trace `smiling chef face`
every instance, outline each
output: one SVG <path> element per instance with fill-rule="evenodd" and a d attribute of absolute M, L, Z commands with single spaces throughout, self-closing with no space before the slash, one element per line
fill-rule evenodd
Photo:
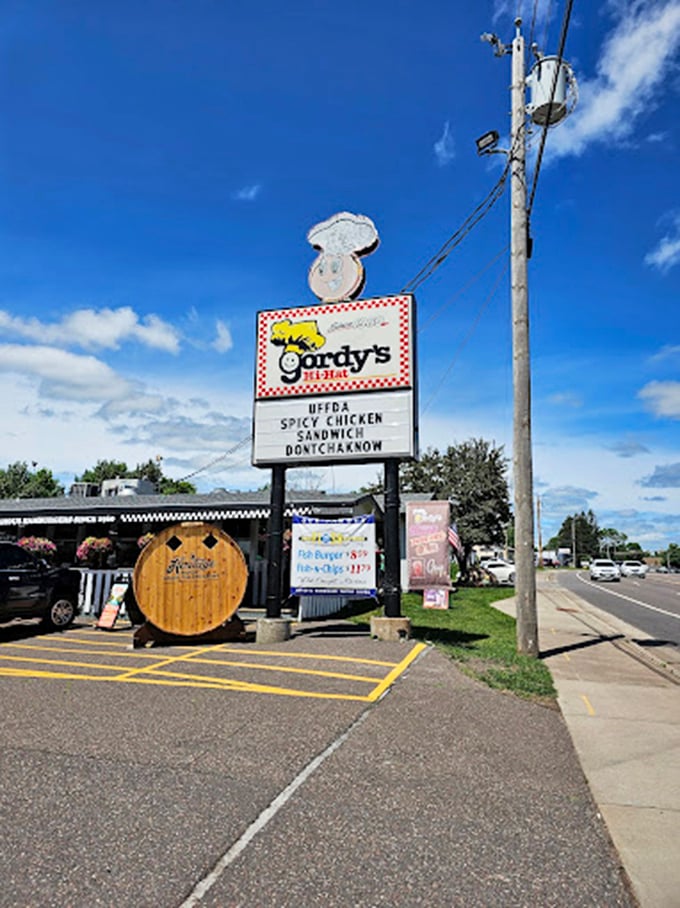
<path fill-rule="evenodd" d="M 335 302 L 354 298 L 362 289 L 364 281 L 364 268 L 358 256 L 374 250 L 378 243 L 378 234 L 373 222 L 365 216 L 343 212 L 317 225 L 308 232 L 308 240 L 320 253 L 309 270 L 309 285 L 316 296 L 324 302 Z"/>

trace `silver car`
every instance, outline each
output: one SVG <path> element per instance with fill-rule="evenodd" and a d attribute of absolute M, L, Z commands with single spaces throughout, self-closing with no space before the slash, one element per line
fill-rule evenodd
<path fill-rule="evenodd" d="M 621 575 L 619 568 L 612 560 L 606 559 L 593 559 L 590 564 L 590 579 L 594 581 L 605 580 L 617 582 L 620 581 Z"/>
<path fill-rule="evenodd" d="M 624 561 L 621 566 L 621 575 L 625 577 L 634 576 L 644 579 L 647 572 L 647 565 L 637 560 L 631 560 L 627 561 Z"/>

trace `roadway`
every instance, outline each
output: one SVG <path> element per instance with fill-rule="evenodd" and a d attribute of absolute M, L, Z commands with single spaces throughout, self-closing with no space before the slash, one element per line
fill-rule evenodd
<path fill-rule="evenodd" d="M 600 609 L 638 629 L 647 637 L 652 638 L 657 645 L 669 645 L 680 648 L 680 574 L 666 574 L 648 573 L 644 579 L 629 577 L 623 578 L 618 582 L 591 582 L 588 571 L 565 571 L 556 572 L 561 585 Z"/>

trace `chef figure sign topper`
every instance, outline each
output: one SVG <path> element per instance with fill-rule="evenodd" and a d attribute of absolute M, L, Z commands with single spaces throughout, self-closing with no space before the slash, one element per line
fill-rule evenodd
<path fill-rule="evenodd" d="M 315 295 L 323 302 L 336 302 L 355 298 L 362 290 L 365 279 L 364 267 L 359 257 L 373 252 L 379 243 L 379 237 L 374 223 L 367 216 L 341 212 L 311 228 L 307 235 L 308 242 L 321 253 L 311 266 L 309 273 L 309 285 Z"/>

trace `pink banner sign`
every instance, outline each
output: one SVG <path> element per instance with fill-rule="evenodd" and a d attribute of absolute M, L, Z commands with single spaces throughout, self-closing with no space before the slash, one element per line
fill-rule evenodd
<path fill-rule="evenodd" d="M 406 535 L 409 589 L 418 590 L 437 587 L 450 589 L 450 549 L 447 537 L 447 531 L 449 523 L 449 503 L 445 501 L 407 502 Z"/>

